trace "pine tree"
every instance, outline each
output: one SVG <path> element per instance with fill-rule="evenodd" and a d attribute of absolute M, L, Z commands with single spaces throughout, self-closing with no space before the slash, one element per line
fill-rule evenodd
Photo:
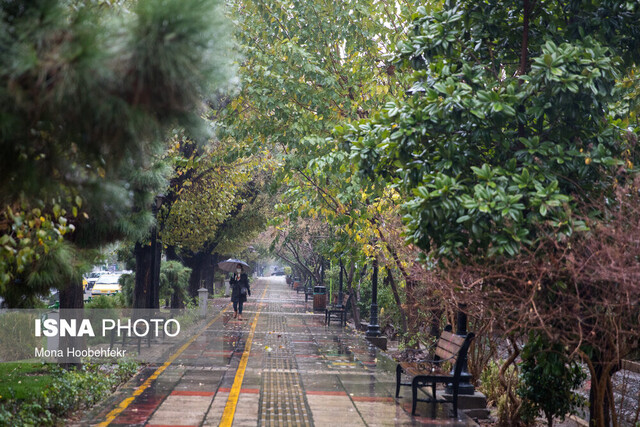
<path fill-rule="evenodd" d="M 79 271 L 90 249 L 124 237 L 139 239 L 146 235 L 154 220 L 150 211 L 153 198 L 166 184 L 166 171 L 158 160 L 166 145 L 165 133 L 170 129 L 183 128 L 196 140 L 207 136 L 200 118 L 202 100 L 228 82 L 233 58 L 229 54 L 229 31 L 220 0 L 143 0 L 133 3 L 130 10 L 100 7 L 88 3 L 39 0 L 28 2 L 1 0 L 0 5 L 0 208 L 0 294 L 22 296 L 16 302 L 73 282 L 61 296 L 61 307 L 82 307 Z"/>

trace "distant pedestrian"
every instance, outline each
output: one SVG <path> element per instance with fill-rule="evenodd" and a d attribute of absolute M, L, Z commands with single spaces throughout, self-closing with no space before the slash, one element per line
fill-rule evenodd
<path fill-rule="evenodd" d="M 243 266 L 239 263 L 236 268 L 236 271 L 230 281 L 230 284 L 232 288 L 231 299 L 234 310 L 234 316 L 232 317 L 242 320 L 243 303 L 247 301 L 247 296 L 251 295 L 248 278 L 247 274 L 243 272 Z"/>

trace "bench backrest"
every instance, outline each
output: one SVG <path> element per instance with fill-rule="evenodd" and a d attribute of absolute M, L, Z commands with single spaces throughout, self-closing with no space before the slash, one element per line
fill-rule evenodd
<path fill-rule="evenodd" d="M 467 358 L 467 354 L 470 343 L 474 336 L 474 334 L 470 333 L 465 337 L 460 336 L 453 333 L 449 330 L 445 330 L 441 334 L 436 347 L 435 354 L 438 358 L 451 361 L 454 365 L 455 376 L 458 377 L 462 370 L 464 364 Z"/>
<path fill-rule="evenodd" d="M 451 332 L 447 331 L 443 331 L 437 343 L 437 346 L 435 351 L 435 355 L 442 359 L 451 359 L 454 364 L 456 356 L 457 358 L 458 353 L 464 342 L 464 337 L 456 335 Z"/>

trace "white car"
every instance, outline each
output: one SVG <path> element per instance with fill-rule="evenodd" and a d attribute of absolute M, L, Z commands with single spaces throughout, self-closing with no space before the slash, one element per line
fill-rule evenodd
<path fill-rule="evenodd" d="M 91 290 L 91 294 L 93 297 L 101 295 L 110 295 L 115 294 L 121 292 L 121 287 L 119 283 L 119 279 L 122 274 L 102 274 L 98 279 L 93 286 Z"/>

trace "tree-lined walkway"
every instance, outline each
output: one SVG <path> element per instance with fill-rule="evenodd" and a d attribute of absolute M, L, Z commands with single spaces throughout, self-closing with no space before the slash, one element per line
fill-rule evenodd
<path fill-rule="evenodd" d="M 283 278 L 264 278 L 256 281 L 245 309 L 245 320 L 241 321 L 232 318 L 228 307 L 213 314 L 206 327 L 193 336 L 162 365 L 146 369 L 110 400 L 88 414 L 82 424 L 119 426 L 123 425 L 256 426 L 294 425 L 307 426 L 347 425 L 351 426 L 432 425 L 469 425 L 474 423 L 446 419 L 441 409 L 438 420 L 409 416 L 409 399 L 394 399 L 395 380 L 391 373 L 395 367 L 394 363 L 351 330 L 335 326 L 325 327 L 322 315 L 312 313 L 312 302 L 304 303 L 304 296 L 291 292 Z M 428 409 L 419 407 L 420 413 L 427 414 Z"/>

